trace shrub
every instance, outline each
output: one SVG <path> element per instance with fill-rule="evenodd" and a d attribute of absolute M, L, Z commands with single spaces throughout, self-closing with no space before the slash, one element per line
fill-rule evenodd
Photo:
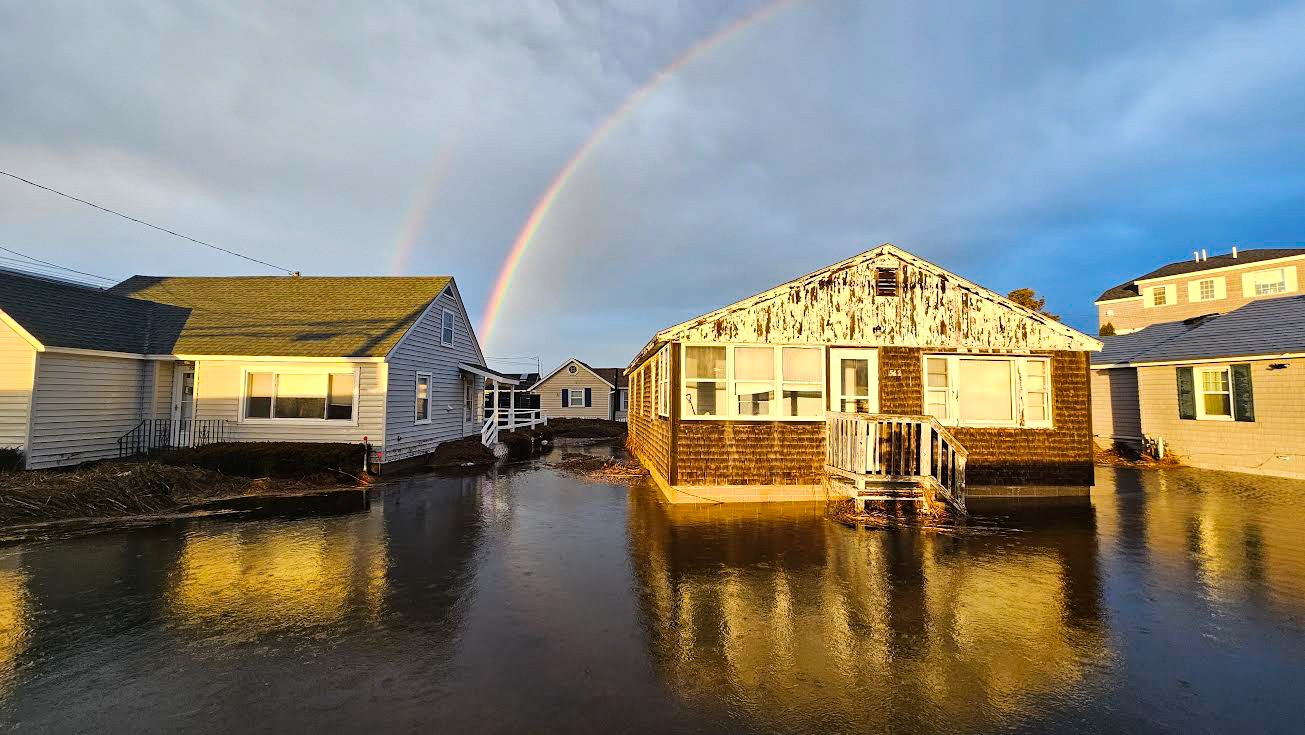
<path fill-rule="evenodd" d="M 266 477 L 295 479 L 325 472 L 334 473 L 338 471 L 357 476 L 363 467 L 364 444 L 291 442 L 226 442 L 191 448 L 164 450 L 155 459 L 164 464 L 194 466 L 217 471 L 229 475 L 249 477 Z"/>
<path fill-rule="evenodd" d="M 24 467 L 24 456 L 22 450 L 16 447 L 0 447 L 0 472 L 18 471 Z"/>
<path fill-rule="evenodd" d="M 1099 328 L 1099 336 L 1116 336 L 1116 329 L 1111 321 L 1106 323 Z"/>

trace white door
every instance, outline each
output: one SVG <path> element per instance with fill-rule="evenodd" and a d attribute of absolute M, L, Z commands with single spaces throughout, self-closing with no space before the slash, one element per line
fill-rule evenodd
<path fill-rule="evenodd" d="M 877 350 L 873 348 L 830 348 L 830 410 L 851 413 L 878 413 L 878 381 Z"/>
<path fill-rule="evenodd" d="M 191 424 L 194 412 L 194 368 L 185 368 L 176 370 L 174 381 L 173 392 L 171 441 L 178 446 L 187 446 L 189 443 Z"/>

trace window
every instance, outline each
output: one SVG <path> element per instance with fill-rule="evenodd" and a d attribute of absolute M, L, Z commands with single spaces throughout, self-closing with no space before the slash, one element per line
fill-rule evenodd
<path fill-rule="evenodd" d="M 430 393 L 431 375 L 426 373 L 417 373 L 415 385 L 415 423 L 420 424 L 430 422 Z"/>
<path fill-rule="evenodd" d="M 628 412 L 629 400 L 628 388 L 620 391 L 619 390 L 620 398 L 619 410 Z"/>
<path fill-rule="evenodd" d="M 472 380 L 468 380 L 464 382 L 464 414 L 466 421 L 475 421 L 474 394 L 475 396 L 474 384 Z M 500 402 L 504 401 L 507 397 L 500 393 Z"/>
<path fill-rule="evenodd" d="M 670 378 L 670 347 L 666 346 L 659 352 L 657 369 L 658 383 L 658 416 L 669 416 Z"/>
<path fill-rule="evenodd" d="M 441 344 L 445 346 L 453 346 L 454 342 L 454 332 L 455 314 L 447 309 L 443 309 L 442 317 Z"/>
<path fill-rule="evenodd" d="M 804 420 L 822 419 L 824 415 L 825 358 L 823 348 L 806 346 L 718 345 L 685 345 L 683 349 L 682 403 L 681 418 L 784 419 Z"/>
<path fill-rule="evenodd" d="M 586 405 L 585 398 L 585 393 L 584 389 L 576 389 L 568 389 L 569 393 L 569 400 L 568 405 L 572 407 L 583 407 Z"/>
<path fill-rule="evenodd" d="M 1204 279 L 1199 282 L 1198 288 L 1200 300 L 1214 300 L 1216 291 L 1215 288 L 1215 281 L 1212 279 Z"/>
<path fill-rule="evenodd" d="M 898 269 L 894 268 L 876 268 L 874 272 L 875 278 L 875 296 L 897 296 L 899 283 L 898 280 Z"/>
<path fill-rule="evenodd" d="M 1160 287 L 1152 289 L 1152 306 L 1162 306 L 1167 304 L 1167 291 L 1164 287 Z"/>
<path fill-rule="evenodd" d="M 781 363 L 782 379 L 782 415 L 786 417 L 823 417 L 824 357 L 822 348 L 800 347 L 783 347 Z"/>
<path fill-rule="evenodd" d="M 574 364 L 568 365 L 568 373 L 573 375 L 578 372 L 578 367 Z"/>
<path fill-rule="evenodd" d="M 743 416 L 770 416 L 774 398 L 774 347 L 739 347 L 734 350 L 733 392 L 736 415 Z"/>
<path fill-rule="evenodd" d="M 1259 296 L 1279 294 L 1287 292 L 1287 282 L 1285 269 L 1278 268 L 1269 270 L 1255 272 L 1250 274 L 1254 295 Z"/>
<path fill-rule="evenodd" d="M 356 372 L 317 372 L 265 371 L 245 373 L 244 408 L 241 418 L 256 420 L 329 420 L 352 421 L 354 417 Z"/>
<path fill-rule="evenodd" d="M 968 426 L 1020 426 L 1034 428 L 1049 428 L 1052 424 L 1050 362 L 1048 358 L 984 355 L 927 355 L 924 359 L 924 412 L 937 418 L 944 424 Z"/>
<path fill-rule="evenodd" d="M 1229 368 L 1202 368 L 1197 370 L 1198 378 L 1197 386 L 1199 395 L 1197 404 L 1198 416 L 1202 418 L 1224 418 L 1229 419 L 1233 418 L 1231 379 Z"/>
<path fill-rule="evenodd" d="M 725 401 L 726 375 L 726 348 L 722 346 L 686 346 L 683 353 L 684 393 L 684 403 L 681 410 L 682 416 L 724 416 L 726 408 Z"/>

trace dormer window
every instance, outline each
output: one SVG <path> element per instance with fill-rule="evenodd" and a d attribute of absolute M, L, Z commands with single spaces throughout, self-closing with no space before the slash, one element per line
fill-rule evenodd
<path fill-rule="evenodd" d="M 874 276 L 875 296 L 885 296 L 894 297 L 898 295 L 899 281 L 898 275 L 899 271 L 895 268 L 875 268 Z"/>

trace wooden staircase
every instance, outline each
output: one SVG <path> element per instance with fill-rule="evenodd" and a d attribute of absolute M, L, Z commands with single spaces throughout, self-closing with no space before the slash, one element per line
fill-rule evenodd
<path fill-rule="evenodd" d="M 891 501 L 912 502 L 930 509 L 937 502 L 945 503 L 957 512 L 965 513 L 965 467 L 968 453 L 952 434 L 932 416 L 914 416 L 828 412 L 826 416 L 827 442 L 826 474 L 860 507 L 867 501 Z"/>

